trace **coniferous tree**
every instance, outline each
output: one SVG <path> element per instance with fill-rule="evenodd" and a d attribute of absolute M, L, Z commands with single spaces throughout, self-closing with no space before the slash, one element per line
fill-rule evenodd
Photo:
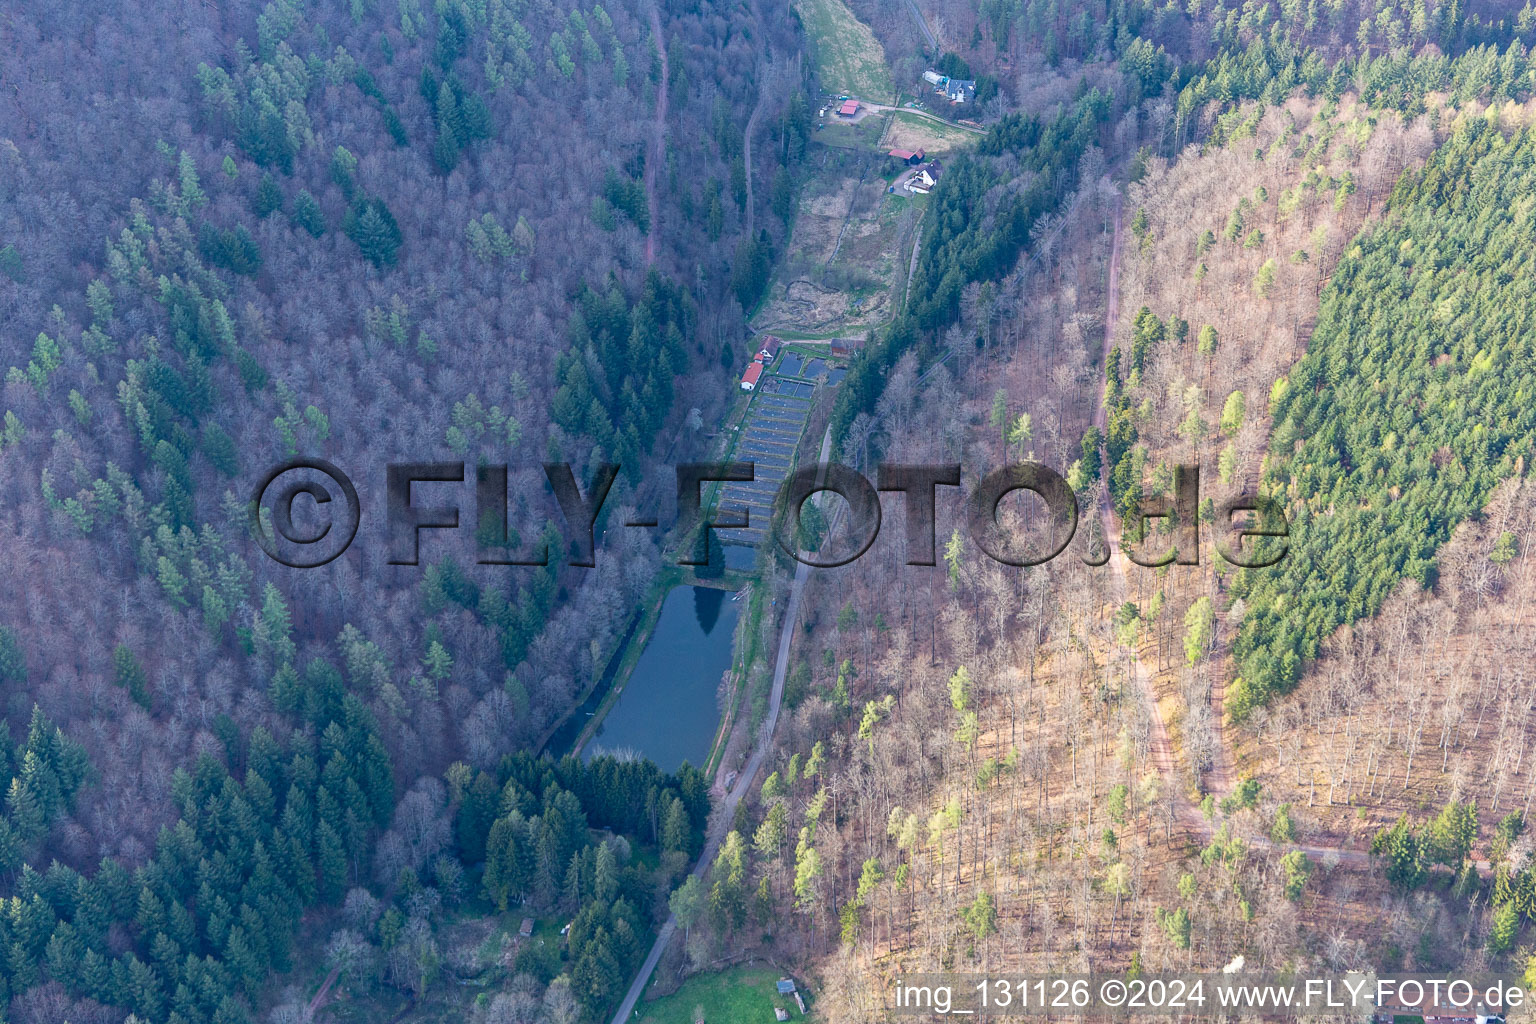
<path fill-rule="evenodd" d="M 393 266 L 402 240 L 396 221 L 383 201 L 376 198 L 360 198 L 349 210 L 342 229 L 352 241 L 357 244 L 363 255 L 378 268 Z"/>

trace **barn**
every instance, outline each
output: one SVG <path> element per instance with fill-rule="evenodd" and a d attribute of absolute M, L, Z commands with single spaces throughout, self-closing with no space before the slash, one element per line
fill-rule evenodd
<path fill-rule="evenodd" d="M 755 359 L 747 369 L 741 381 L 740 388 L 745 391 L 754 391 L 761 377 L 764 368 L 761 359 Z"/>

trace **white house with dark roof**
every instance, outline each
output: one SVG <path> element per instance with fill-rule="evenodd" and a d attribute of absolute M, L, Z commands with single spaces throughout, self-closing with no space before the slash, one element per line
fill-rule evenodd
<path fill-rule="evenodd" d="M 975 97 L 976 84 L 974 80 L 968 80 L 946 79 L 942 88 L 944 95 L 953 103 L 966 103 L 973 102 Z"/>

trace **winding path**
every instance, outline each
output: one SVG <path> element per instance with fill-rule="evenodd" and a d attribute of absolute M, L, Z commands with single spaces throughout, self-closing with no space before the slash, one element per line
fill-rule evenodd
<path fill-rule="evenodd" d="M 1162 779 L 1173 803 L 1173 815 L 1178 824 L 1203 843 L 1209 843 L 1215 832 L 1214 823 L 1205 817 L 1180 784 L 1167 727 L 1162 718 L 1153 685 L 1152 674 L 1139 656 L 1133 660 L 1134 681 L 1149 718 L 1149 761 Z M 1106 366 L 1118 317 L 1120 261 L 1122 232 L 1122 200 L 1117 196 L 1113 216 L 1114 229 L 1106 292 L 1106 316 L 1100 364 Z M 1248 841 L 1249 848 L 1267 851 L 1278 849 L 1302 849 L 1313 861 L 1335 856 L 1339 864 L 1358 869 L 1370 869 L 1373 860 L 1367 851 L 1349 848 L 1273 842 L 1266 837 L 1256 837 Z M 1123 595 L 1130 592 L 1126 569 L 1127 556 L 1120 548 L 1120 528 L 1108 505 L 1107 489 L 1101 487 L 1098 513 L 1109 550 L 1109 566 Z M 1231 754 L 1218 721 L 1218 769 L 1207 775 L 1210 791 L 1218 797 L 1229 796 L 1236 783 Z M 1107 430 L 1107 414 L 1101 390 L 1092 422 L 1103 432 Z M 1487 874 L 1490 869 L 1486 861 L 1474 862 L 1480 873 Z M 1213 704 L 1213 711 L 1220 715 L 1220 706 Z"/>
<path fill-rule="evenodd" d="M 663 37 L 658 6 L 653 2 L 650 9 L 651 27 L 661 61 L 661 80 L 658 90 L 650 154 L 646 162 L 644 173 L 644 184 L 647 196 L 649 224 L 645 248 L 645 262 L 648 267 L 654 262 L 659 231 L 660 209 L 657 181 L 660 166 L 665 158 L 665 141 L 670 85 L 668 50 Z"/>
<path fill-rule="evenodd" d="M 1180 820 L 1185 820 L 1187 811 L 1192 811 L 1197 829 L 1201 816 L 1179 790 L 1170 737 L 1159 711 L 1150 673 L 1139 657 L 1133 660 L 1135 682 L 1149 717 L 1149 759 L 1173 794 Z M 1113 216 L 1114 231 L 1108 273 L 1105 324 L 1100 362 L 1105 368 L 1112 348 L 1118 309 L 1119 273 L 1122 233 L 1122 200 L 1117 196 Z M 1101 486 L 1098 513 L 1109 556 L 1108 564 L 1122 593 L 1129 593 L 1129 583 L 1125 569 L 1126 555 L 1120 548 L 1120 529 L 1109 509 L 1107 488 Z M 1101 390 L 1097 398 L 1093 422 L 1103 436 L 1107 431 L 1107 411 Z"/>
<path fill-rule="evenodd" d="M 937 50 L 937 39 L 927 24 L 918 7 L 915 0 L 906 0 L 907 6 L 919 30 L 930 49 Z"/>
<path fill-rule="evenodd" d="M 777 653 L 767 714 L 760 727 L 753 752 L 719 807 L 711 815 L 705 846 L 691 873 L 702 881 L 734 819 L 737 806 L 747 793 L 768 755 L 781 707 L 791 648 L 810 565 L 798 562 L 787 603 Z M 676 916 L 669 914 L 639 971 L 633 980 L 612 1020 L 612 1024 L 626 1024 L 656 967 L 677 929 Z M 829 428 L 822 441 L 819 463 L 824 466 L 830 457 L 831 433 Z"/>

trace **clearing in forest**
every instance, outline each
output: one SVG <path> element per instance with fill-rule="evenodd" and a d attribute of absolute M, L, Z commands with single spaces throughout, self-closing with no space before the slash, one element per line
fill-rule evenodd
<path fill-rule="evenodd" d="M 815 41 L 820 79 L 824 89 L 835 94 L 844 94 L 880 103 L 894 102 L 895 89 L 881 46 L 868 26 L 857 19 L 842 0 L 795 0 L 794 5 L 809 36 Z"/>
<path fill-rule="evenodd" d="M 902 191 L 888 195 L 887 188 L 903 168 L 895 161 L 879 155 L 829 149 L 825 161 L 805 186 L 786 255 L 753 324 L 757 329 L 799 335 L 827 336 L 841 332 L 862 332 L 889 322 L 911 248 L 913 233 L 925 200 Z"/>
<path fill-rule="evenodd" d="M 696 976 L 688 980 L 675 993 L 640 1005 L 640 1024 L 693 1024 L 700 1016 L 697 1011 L 703 1009 L 702 1019 L 707 1023 L 772 1020 L 775 1007 L 786 1009 L 796 1020 L 801 1016 L 792 996 L 782 996 L 776 990 L 776 983 L 783 975 L 776 969 L 759 966 L 747 966 Z"/>
<path fill-rule="evenodd" d="M 866 118 L 858 125 L 829 124 L 816 137 L 823 147 L 813 172 L 805 183 L 784 259 L 754 320 L 755 328 L 795 337 L 827 338 L 837 334 L 858 335 L 890 323 L 903 295 L 918 225 L 928 198 L 901 188 L 911 167 L 886 154 L 893 148 L 918 150 L 944 159 L 976 139 L 974 134 L 902 111 Z M 863 134 L 857 138 L 828 138 L 835 132 Z"/>
<path fill-rule="evenodd" d="M 941 156 L 974 143 L 978 136 L 961 128 L 945 124 L 905 111 L 899 111 L 894 114 L 893 121 L 885 136 L 885 145 L 889 148 L 897 148 L 915 151 L 922 148 L 930 156 Z"/>

